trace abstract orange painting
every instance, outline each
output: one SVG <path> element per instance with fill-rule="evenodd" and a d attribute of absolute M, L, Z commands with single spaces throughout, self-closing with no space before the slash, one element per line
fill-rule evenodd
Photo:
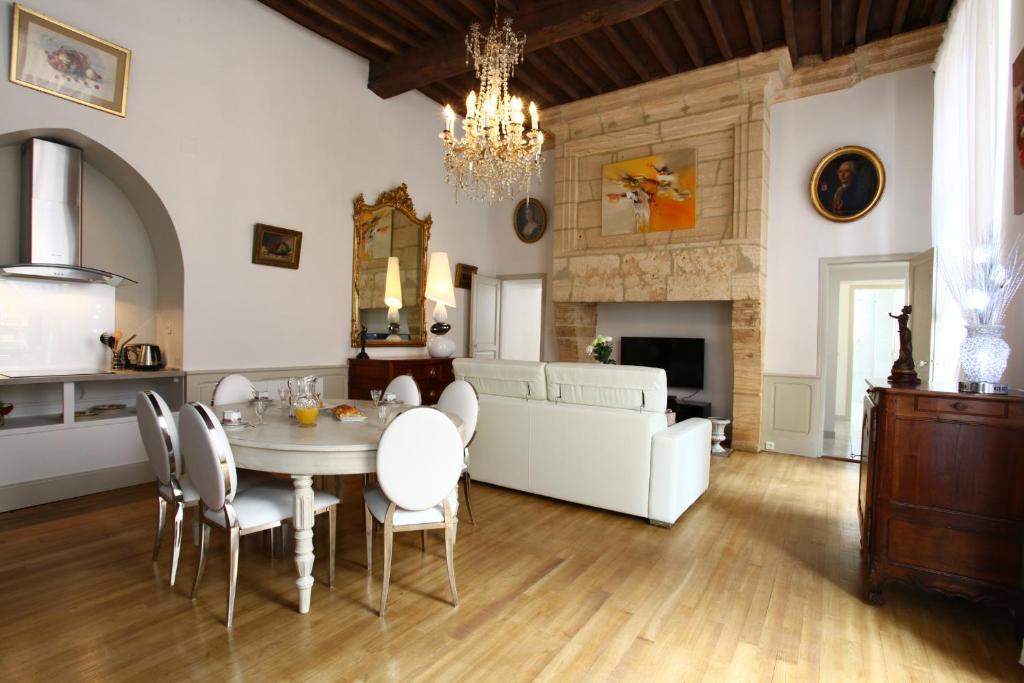
<path fill-rule="evenodd" d="M 692 148 L 605 165 L 602 170 L 602 235 L 613 235 L 696 228 L 696 152 Z"/>

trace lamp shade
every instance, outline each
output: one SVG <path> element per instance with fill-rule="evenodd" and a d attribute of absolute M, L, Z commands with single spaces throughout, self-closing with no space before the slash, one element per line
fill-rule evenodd
<path fill-rule="evenodd" d="M 452 276 L 447 252 L 432 252 L 428 269 L 425 298 L 445 305 L 449 307 L 456 307 Z"/>
<path fill-rule="evenodd" d="M 384 303 L 390 308 L 400 309 L 403 305 L 402 300 L 402 291 L 400 279 L 399 265 L 399 261 L 398 257 L 390 256 L 388 260 L 385 285 Z"/>

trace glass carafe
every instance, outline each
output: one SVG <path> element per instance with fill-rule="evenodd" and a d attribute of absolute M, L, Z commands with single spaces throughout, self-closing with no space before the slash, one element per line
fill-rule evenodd
<path fill-rule="evenodd" d="M 319 377 L 314 375 L 290 378 L 288 382 L 291 399 L 292 412 L 301 427 L 311 427 L 315 426 L 323 402 L 317 392 Z"/>

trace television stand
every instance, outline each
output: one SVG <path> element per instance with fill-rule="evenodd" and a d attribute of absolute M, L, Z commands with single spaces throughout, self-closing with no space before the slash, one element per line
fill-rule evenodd
<path fill-rule="evenodd" d="M 710 402 L 689 400 L 679 400 L 674 402 L 674 406 L 670 405 L 670 407 L 674 407 L 677 418 L 677 422 L 681 422 L 692 417 L 698 417 L 707 418 L 711 416 L 711 406 Z"/>

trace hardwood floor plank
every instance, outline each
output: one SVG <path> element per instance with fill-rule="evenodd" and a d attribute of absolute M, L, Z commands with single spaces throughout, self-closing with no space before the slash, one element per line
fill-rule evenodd
<path fill-rule="evenodd" d="M 226 562 L 224 534 L 214 534 L 206 576 L 196 603 L 188 599 L 197 556 L 190 542 L 183 547 L 177 587 L 168 588 L 169 533 L 156 565 L 149 563 L 155 510 L 151 486 L 142 486 L 0 515 L 0 680 L 296 680 L 300 681 L 453 680 L 669 680 L 930 681 L 1020 680 L 1019 650 L 1007 615 L 901 587 L 886 589 L 886 606 L 870 608 L 861 598 L 856 464 L 737 452 L 728 460 L 713 460 L 711 490 L 670 530 L 653 527 L 642 520 L 484 485 L 473 489 L 478 525 L 460 524 L 455 558 L 461 606 L 451 608 L 441 535 L 431 535 L 424 554 L 417 534 L 397 535 L 387 619 L 377 619 L 382 563 L 367 575 L 358 477 L 346 481 L 346 504 L 340 513 L 336 590 L 326 588 L 326 567 L 317 560 L 312 613 L 296 613 L 293 558 L 270 559 L 256 538 L 243 543 L 235 627 L 225 629 Z M 316 534 L 316 556 L 326 556 L 325 537 Z"/>

